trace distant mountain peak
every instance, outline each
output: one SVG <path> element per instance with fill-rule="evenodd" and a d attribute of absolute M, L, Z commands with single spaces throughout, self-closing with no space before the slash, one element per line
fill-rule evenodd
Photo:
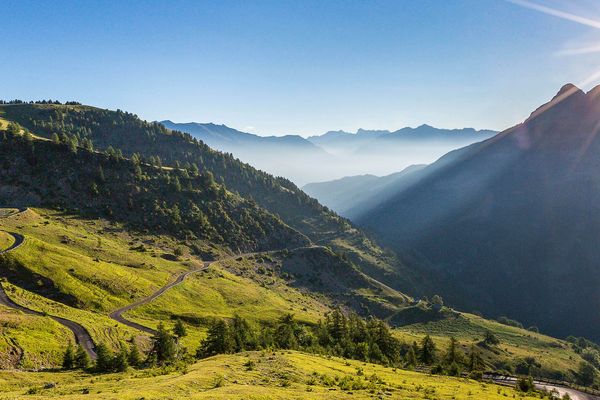
<path fill-rule="evenodd" d="M 574 94 L 584 94 L 584 92 L 572 83 L 568 83 L 564 85 L 563 85 L 558 92 L 553 98 L 553 100 L 554 100 L 560 97 L 565 97 L 570 96 Z"/>
<path fill-rule="evenodd" d="M 563 85 L 554 97 L 548 102 L 544 104 L 531 113 L 531 114 L 527 121 L 530 121 L 544 114 L 549 110 L 552 109 L 551 119 L 562 118 L 562 110 L 565 110 L 569 115 L 575 110 L 583 110 L 587 105 L 589 103 L 588 98 L 584 92 L 576 86 L 568 82 L 567 84 Z"/>
<path fill-rule="evenodd" d="M 586 95 L 590 100 L 594 101 L 600 97 L 600 85 L 598 85 L 596 86 L 586 93 Z"/>
<path fill-rule="evenodd" d="M 422 124 L 420 125 L 416 128 L 414 129 L 437 129 L 432 126 L 428 124 Z"/>

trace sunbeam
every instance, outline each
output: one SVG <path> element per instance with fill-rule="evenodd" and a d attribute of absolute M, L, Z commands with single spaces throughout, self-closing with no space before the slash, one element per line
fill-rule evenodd
<path fill-rule="evenodd" d="M 600 21 L 584 17 L 574 14 L 559 10 L 543 5 L 526 0 L 506 0 L 509 2 L 527 8 L 534 10 L 563 19 L 578 23 L 584 25 L 600 29 Z"/>

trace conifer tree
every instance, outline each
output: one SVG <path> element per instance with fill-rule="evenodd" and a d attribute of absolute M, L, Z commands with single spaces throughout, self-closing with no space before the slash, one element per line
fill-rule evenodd
<path fill-rule="evenodd" d="M 181 338 L 187 335 L 186 327 L 185 326 L 181 320 L 182 319 L 177 319 L 174 326 L 173 331 L 175 335 L 179 338 Z"/>
<path fill-rule="evenodd" d="M 471 346 L 470 352 L 469 355 L 468 366 L 470 371 L 480 371 L 484 369 L 484 362 L 480 352 L 479 351 L 475 346 Z"/>
<path fill-rule="evenodd" d="M 410 346 L 406 354 L 405 361 L 405 365 L 410 368 L 414 368 L 417 364 L 417 357 L 414 348 Z"/>
<path fill-rule="evenodd" d="M 118 372 L 122 372 L 126 371 L 129 365 L 128 362 L 128 353 L 126 347 L 122 344 L 114 359 L 114 369 Z"/>
<path fill-rule="evenodd" d="M 462 358 L 460 352 L 457 348 L 457 342 L 456 338 L 452 337 L 451 336 L 447 351 L 444 358 L 444 363 L 445 361 L 446 365 L 450 365 L 453 363 L 460 363 L 462 362 Z"/>
<path fill-rule="evenodd" d="M 142 363 L 142 357 L 137 345 L 135 341 L 132 341 L 128 357 L 128 363 L 133 367 L 139 367 Z"/>
<path fill-rule="evenodd" d="M 275 330 L 274 335 L 275 342 L 278 347 L 284 349 L 296 349 L 298 345 L 297 339 L 295 335 L 296 327 L 296 322 L 295 322 L 292 314 L 286 314 L 278 320 L 278 323 Z"/>
<path fill-rule="evenodd" d="M 89 355 L 81 345 L 78 345 L 77 348 L 74 358 L 74 363 L 77 368 L 85 369 L 88 368 L 91 362 Z"/>
<path fill-rule="evenodd" d="M 74 367 L 75 361 L 75 357 L 72 344 L 70 343 L 69 343 L 65 351 L 63 358 L 62 367 L 65 369 L 71 369 Z"/>
<path fill-rule="evenodd" d="M 436 348 L 434 343 L 430 336 L 426 335 L 423 339 L 421 344 L 420 355 L 420 361 L 426 365 L 430 365 L 434 363 L 436 358 L 435 351 L 436 353 Z"/>
<path fill-rule="evenodd" d="M 96 348 L 96 353 L 97 355 L 95 367 L 98 372 L 108 372 L 112 369 L 113 361 L 113 356 L 110 350 L 105 344 L 101 342 Z"/>
<path fill-rule="evenodd" d="M 234 342 L 229 325 L 223 319 L 219 319 L 214 321 L 209 328 L 207 336 L 202 342 L 197 352 L 197 357 L 201 358 L 204 357 L 208 357 L 213 355 L 233 352 L 234 348 Z"/>
<path fill-rule="evenodd" d="M 167 330 L 162 322 L 158 326 L 156 334 L 153 338 L 153 347 L 152 351 L 156 356 L 156 361 L 160 364 L 165 364 L 174 361 L 177 355 L 177 346 L 174 338 Z"/>

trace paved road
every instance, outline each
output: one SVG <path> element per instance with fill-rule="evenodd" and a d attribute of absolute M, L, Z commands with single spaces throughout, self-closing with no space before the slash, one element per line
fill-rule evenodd
<path fill-rule="evenodd" d="M 552 384 L 533 380 L 536 388 L 540 390 L 544 390 L 549 392 L 554 391 L 558 392 L 559 396 L 561 397 L 566 394 L 569 395 L 571 400 L 600 400 L 600 397 L 582 392 L 571 388 Z M 509 376 L 494 376 L 490 377 L 494 382 L 499 384 L 506 385 L 515 386 L 516 384 L 517 378 Z"/>
<path fill-rule="evenodd" d="M 96 359 L 95 347 L 89 332 L 82 326 L 76 322 L 63 318 L 55 316 L 48 316 L 51 318 L 66 327 L 73 332 L 77 343 L 80 344 L 92 359 Z M 45 314 L 41 312 L 27 308 L 16 303 L 10 299 L 4 290 L 1 284 L 0 287 L 0 304 L 23 312 L 27 314 L 41 316 L 45 316 Z M 18 248 L 23 244 L 25 240 L 24 236 L 13 232 L 6 232 L 14 237 L 14 243 L 7 249 L 0 251 L 0 254 L 8 253 Z M 8 216 L 11 216 L 24 212 L 27 209 L 19 209 L 19 211 Z"/>
<path fill-rule="evenodd" d="M 0 250 L 0 254 L 4 254 L 14 250 L 20 247 L 24 242 L 24 236 L 20 234 L 17 233 L 4 231 L 6 233 L 12 236 L 14 240 L 13 244 L 9 247 L 3 250 Z"/>
<path fill-rule="evenodd" d="M 195 273 L 206 270 L 212 262 L 204 262 L 203 267 L 182 273 L 172 282 L 162 287 L 157 291 L 151 295 L 114 311 L 109 314 L 109 317 L 121 323 L 134 328 L 151 334 L 156 334 L 155 330 L 145 326 L 129 320 L 122 316 L 122 314 L 135 308 L 141 305 L 146 304 L 155 299 L 171 288 L 182 283 L 185 278 L 189 275 Z"/>
<path fill-rule="evenodd" d="M 244 253 L 214 261 L 206 262 L 203 263 L 203 267 L 182 273 L 172 282 L 162 287 L 151 295 L 114 311 L 109 314 L 109 317 L 123 324 L 150 334 L 156 334 L 155 330 L 148 327 L 126 319 L 122 314 L 135 308 L 141 305 L 146 304 L 155 299 L 171 288 L 182 283 L 186 277 L 192 274 L 206 270 L 212 263 L 222 261 L 252 256 L 260 254 L 268 254 L 276 251 L 267 251 L 261 252 Z M 314 245 L 310 246 L 306 246 L 306 248 L 319 247 Z"/>

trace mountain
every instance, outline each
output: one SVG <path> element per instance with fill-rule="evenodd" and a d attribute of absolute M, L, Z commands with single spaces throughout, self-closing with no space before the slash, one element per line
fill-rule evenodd
<path fill-rule="evenodd" d="M 405 128 L 392 132 L 385 130 L 370 130 L 360 129 L 355 133 L 340 131 L 331 131 L 319 136 L 312 136 L 306 139 L 296 135 L 264 137 L 234 129 L 226 126 L 209 123 L 176 123 L 166 120 L 160 123 L 169 129 L 187 133 L 214 149 L 228 153 L 239 159 L 271 174 L 288 178 L 298 185 L 304 185 L 310 182 L 321 182 L 361 174 L 388 175 L 414 164 L 430 163 L 449 151 L 491 137 L 496 132 L 484 130 L 480 132 L 470 128 L 452 130 L 435 128 L 425 125 L 415 128 Z"/>
<path fill-rule="evenodd" d="M 578 334 L 600 340 L 600 294 L 600 269 L 597 262 L 600 256 L 600 139 L 597 134 L 600 123 L 600 86 L 586 93 L 572 85 L 565 85 L 552 100 L 535 110 L 527 120 L 485 141 L 454 151 L 419 172 L 421 178 L 381 204 L 354 218 L 357 223 L 375 234 L 386 244 L 398 250 L 410 248 L 421 255 L 442 284 L 438 290 L 452 303 L 467 309 L 477 309 L 489 315 L 507 315 L 557 335 Z"/>
<path fill-rule="evenodd" d="M 352 219 L 354 217 L 361 214 L 362 210 L 372 208 L 384 201 L 405 185 L 413 183 L 413 178 L 419 176 L 415 173 L 426 167 L 425 165 L 414 165 L 404 169 L 400 172 L 381 177 L 370 175 L 363 175 L 348 177 L 332 181 L 307 184 L 301 188 L 311 196 L 317 199 L 323 204 L 342 216 Z"/>
<path fill-rule="evenodd" d="M 587 384 L 573 368 L 600 348 L 584 339 L 559 340 L 515 325 L 511 320 L 492 321 L 443 306 L 441 297 L 417 302 L 366 274 L 369 265 L 378 265 L 388 281 L 408 278 L 394 273 L 387 261 L 394 260 L 354 228 L 328 226 L 326 246 L 318 245 L 250 198 L 244 198 L 221 183 L 224 170 L 233 184 L 235 173 L 262 176 L 256 169 L 236 170 L 242 166 L 192 140 L 190 148 L 177 141 L 186 136 L 120 113 L 83 107 L 43 104 L 21 108 L 2 107 L 0 121 L 0 264 L 0 343 L 0 368 L 5 368 L 3 390 L 14 397 L 80 396 L 103 397 L 102 374 L 110 371 L 111 383 L 127 377 L 131 385 L 110 385 L 110 397 L 134 398 L 162 393 L 170 379 L 194 380 L 193 385 L 176 388 L 176 397 L 205 393 L 213 397 L 220 386 L 213 378 L 233 374 L 243 382 L 228 380 L 224 388 L 236 398 L 276 391 L 285 399 L 297 385 L 299 397 L 306 397 L 306 382 L 317 391 L 331 393 L 332 385 L 362 398 L 372 397 L 372 389 L 400 393 L 398 387 L 386 386 L 398 374 L 434 388 L 438 379 L 425 372 L 402 372 L 416 341 L 446 348 L 450 334 L 460 368 L 508 371 Z M 128 131 L 128 139 L 150 137 L 156 142 L 171 140 L 169 150 L 199 151 L 208 162 L 193 164 L 176 160 L 168 167 L 155 155 L 125 157 L 121 148 L 93 146 L 103 140 L 114 142 Z M 499 398 L 513 390 L 445 376 L 443 384 L 464 385 L 460 390 Z M 312 217 L 313 231 L 295 221 L 314 237 L 322 227 L 317 219 L 332 214 L 318 205 L 319 214 L 305 212 L 304 218 Z M 315 362 L 337 377 L 345 367 L 349 374 L 337 380 L 323 374 L 313 383 Z M 76 365 L 67 364 L 69 351 L 97 358 L 93 370 L 78 355 Z M 7 114 L 37 128 L 33 132 L 7 120 Z M 363 367 L 367 373 L 385 374 L 385 379 L 361 380 Z M 408 389 L 401 394 L 426 399 L 422 389 Z M 419 370 L 432 368 L 434 360 L 417 361 Z M 272 380 L 255 385 L 257 372 Z M 164 342 L 174 351 L 159 351 Z M 281 368 L 296 375 L 281 377 Z M 85 389 L 71 382 L 88 381 Z M 287 355 L 285 359 L 273 359 L 274 353 Z M 183 368 L 163 366 L 177 362 Z M 300 191 L 295 200 L 302 207 Z M 45 110 L 53 110 L 46 120 Z"/>
<path fill-rule="evenodd" d="M 358 129 L 356 133 L 352 133 L 344 131 L 330 131 L 323 134 L 308 137 L 308 140 L 313 143 L 320 146 L 333 154 L 343 154 L 352 153 L 361 146 L 368 143 L 380 136 L 390 134 L 390 132 L 386 130 L 370 130 Z"/>
<path fill-rule="evenodd" d="M 454 129 L 441 129 L 424 124 L 416 128 L 406 127 L 395 131 L 381 130 L 370 130 L 360 129 L 354 134 L 342 131 L 332 131 L 319 136 L 312 136 L 307 139 L 333 154 L 346 154 L 350 153 L 354 155 L 377 154 L 405 154 L 408 147 L 413 147 L 419 151 L 428 150 L 438 147 L 444 148 L 446 153 L 453 149 L 490 138 L 498 132 L 490 130 L 476 130 L 472 128 Z M 439 157 L 445 153 L 440 153 L 438 148 Z"/>
<path fill-rule="evenodd" d="M 331 167 L 323 164 L 321 176 L 307 182 L 320 182 L 339 179 L 345 177 L 360 175 L 366 175 L 385 176 L 394 174 L 412 165 L 429 164 L 435 161 L 448 152 L 472 143 L 478 142 L 492 137 L 497 132 L 489 130 L 476 130 L 471 128 L 457 129 L 441 129 L 432 127 L 428 125 L 422 125 L 416 128 L 407 127 L 395 131 L 359 129 L 356 133 L 352 133 L 341 131 L 331 131 L 319 136 L 312 136 L 307 139 L 337 158 L 337 163 L 331 173 L 327 173 Z"/>
<path fill-rule="evenodd" d="M 10 135 L 0 142 L 0 157 L 5 167 L 0 169 L 1 188 L 0 193 L 0 203 L 18 207 L 47 207 L 69 209 L 89 217 L 107 217 L 123 222 L 136 229 L 169 234 L 192 243 L 197 240 L 228 247 L 235 251 L 250 251 L 279 249 L 309 245 L 308 238 L 285 224 L 280 219 L 249 201 L 229 192 L 221 185 L 217 184 L 210 173 L 196 173 L 183 169 L 158 168 L 135 160 L 127 160 L 115 153 L 104 154 L 74 147 L 69 143 L 55 143 L 45 140 L 25 140 Z"/>
<path fill-rule="evenodd" d="M 232 155 L 215 151 L 202 142 L 183 132 L 170 130 L 160 124 L 143 121 L 134 115 L 120 110 L 112 111 L 89 106 L 69 104 L 0 104 L 0 113 L 3 119 L 17 123 L 42 138 L 55 140 L 57 135 L 61 141 L 81 144 L 99 151 L 122 153 L 125 158 L 138 158 L 143 163 L 158 167 L 165 166 L 179 168 L 213 177 L 224 189 L 237 195 L 280 219 L 286 225 L 306 237 L 313 243 L 329 247 L 337 253 L 342 253 L 363 273 L 376 280 L 394 281 L 393 288 L 405 293 L 415 293 L 429 284 L 409 265 L 414 261 L 405 261 L 391 252 L 386 252 L 347 220 L 328 210 L 287 179 L 274 177 L 236 159 Z"/>
<path fill-rule="evenodd" d="M 264 137 L 240 131 L 226 126 L 209 123 L 177 123 L 167 120 L 159 122 L 167 128 L 187 133 L 214 149 L 228 153 L 232 153 L 237 158 L 254 166 L 277 176 L 283 176 L 297 183 L 302 183 L 312 179 L 319 179 L 322 173 L 322 165 L 335 164 L 335 159 L 320 147 L 297 135 L 275 136 Z"/>

